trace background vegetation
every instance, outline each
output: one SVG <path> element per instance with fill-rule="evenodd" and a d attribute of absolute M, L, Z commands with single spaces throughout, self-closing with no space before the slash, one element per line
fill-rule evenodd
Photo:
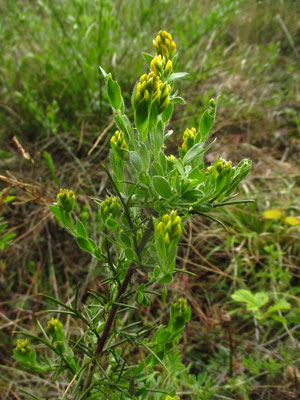
<path fill-rule="evenodd" d="M 0 5 L 0 141 L 0 213 L 3 218 L 0 228 L 0 351 L 1 369 L 0 396 L 4 399 L 32 398 L 33 387 L 39 387 L 41 399 L 59 398 L 64 391 L 57 383 L 21 370 L 11 357 L 17 336 L 12 333 L 24 329 L 35 332 L 36 320 L 46 321 L 48 317 L 44 310 L 51 306 L 37 294 L 48 293 L 66 301 L 73 296 L 73 287 L 80 281 L 82 302 L 90 288 L 105 290 L 97 263 L 78 250 L 72 239 L 55 225 L 48 209 L 60 187 L 72 188 L 78 199 L 76 211 L 86 223 L 91 234 L 97 235 L 97 214 L 88 198 L 93 195 L 104 197 L 106 181 L 100 162 L 106 160 L 109 141 L 114 128 L 98 65 L 113 73 L 128 101 L 136 80 L 145 70 L 140 51 L 152 52 L 151 41 L 161 28 L 173 33 L 179 53 L 178 70 L 188 71 L 189 75 L 179 89 L 189 104 L 177 107 L 170 125 L 177 135 L 169 145 L 171 153 L 180 143 L 184 128 L 198 124 L 200 115 L 211 97 L 221 95 L 213 134 L 219 139 L 207 157 L 210 162 L 220 155 L 235 162 L 247 156 L 253 160 L 253 169 L 239 197 L 255 199 L 255 204 L 229 208 L 221 213 L 229 231 L 200 217 L 188 226 L 178 258 L 178 265 L 195 273 L 195 277 L 180 276 L 173 284 L 166 307 L 159 299 L 152 309 L 141 309 L 144 319 L 151 321 L 164 314 L 173 300 L 185 296 L 192 307 L 192 317 L 180 348 L 184 363 L 198 378 L 188 383 L 203 389 L 200 399 L 299 399 L 299 352 L 300 326 L 299 283 L 300 249 L 298 219 L 288 220 L 284 217 L 300 217 L 299 176 L 300 127 L 299 106 L 300 12 L 298 2 L 293 0 L 201 0 L 140 0 L 93 0 L 3 0 Z M 230 297 L 238 288 L 268 294 L 269 302 L 255 311 L 247 302 L 236 302 Z M 81 327 L 67 318 L 64 322 L 68 333 Z M 186 393 L 184 371 L 178 383 L 178 392 Z M 274 215 L 262 214 L 269 209 L 278 210 Z M 183 399 L 193 399 L 187 393 Z"/>

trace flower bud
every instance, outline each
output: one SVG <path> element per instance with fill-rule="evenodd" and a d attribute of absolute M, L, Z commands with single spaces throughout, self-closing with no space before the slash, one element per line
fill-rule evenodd
<path fill-rule="evenodd" d="M 75 202 L 75 195 L 72 190 L 62 189 L 61 187 L 60 191 L 57 196 L 57 203 L 58 207 L 62 208 L 65 212 L 69 213 L 73 210 Z"/>
<path fill-rule="evenodd" d="M 179 298 L 179 299 L 174 305 L 174 307 L 179 315 L 184 315 L 186 313 L 187 309 L 187 300 L 183 298 Z"/>
<path fill-rule="evenodd" d="M 170 58 L 172 60 L 175 54 L 176 48 L 175 42 L 172 39 L 172 35 L 165 31 L 160 30 L 158 34 L 153 42 L 154 47 L 157 54 L 158 55 L 162 55 L 165 59 L 167 62 Z"/>
<path fill-rule="evenodd" d="M 153 58 L 150 64 L 151 69 L 155 74 L 159 76 L 163 70 L 165 63 L 165 59 L 160 55 L 158 55 Z"/>
<path fill-rule="evenodd" d="M 134 108 L 136 109 L 141 100 L 145 98 L 147 102 L 152 101 L 153 101 L 153 97 L 158 93 L 156 93 L 159 87 L 160 78 L 152 71 L 148 75 L 146 74 L 142 75 L 136 87 L 136 91 L 135 96 L 133 103 Z"/>
<path fill-rule="evenodd" d="M 186 129 L 183 135 L 183 138 L 182 149 L 184 152 L 185 153 L 192 148 L 195 143 L 196 131 L 194 127 L 190 128 L 192 129 Z"/>
<path fill-rule="evenodd" d="M 208 114 L 212 117 L 214 117 L 216 110 L 216 103 L 214 99 L 210 99 L 209 104 L 210 108 L 208 110 Z"/>
<path fill-rule="evenodd" d="M 52 317 L 51 320 L 48 321 L 46 330 L 47 330 L 48 333 L 54 336 L 58 331 L 62 331 L 62 323 L 56 319 Z"/>
<path fill-rule="evenodd" d="M 211 100 L 210 98 L 209 105 L 211 108 L 215 108 L 216 106 L 215 100 L 212 98 Z"/>
<path fill-rule="evenodd" d="M 28 339 L 18 339 L 16 349 L 15 347 L 16 352 L 23 354 L 29 353 L 31 350 L 30 344 Z"/>
<path fill-rule="evenodd" d="M 125 140 L 125 138 L 124 133 L 117 130 L 111 139 L 111 142 L 114 143 L 115 146 L 120 157 L 122 158 L 126 155 L 128 150 L 128 146 Z"/>
<path fill-rule="evenodd" d="M 113 197 L 106 196 L 106 198 L 101 204 L 101 208 L 106 217 L 113 216 L 111 217 L 115 218 L 119 215 L 120 209 L 120 205 L 118 201 L 117 197 Z"/>
<path fill-rule="evenodd" d="M 177 215 L 177 211 L 173 210 L 170 214 L 165 214 L 157 224 L 155 230 L 155 236 L 158 237 L 163 234 L 163 239 L 166 246 L 169 246 L 174 239 L 176 243 L 177 242 L 181 235 L 182 231 L 181 222 L 181 218 Z"/>
<path fill-rule="evenodd" d="M 226 175 L 231 172 L 232 167 L 232 163 L 231 161 L 227 162 L 227 161 L 221 158 L 219 158 L 214 162 L 213 167 L 213 174 L 215 178 L 218 178 L 219 175 Z"/>
<path fill-rule="evenodd" d="M 168 60 L 165 67 L 165 72 L 164 70 L 165 75 L 168 75 L 172 69 L 172 61 L 170 60 Z"/>

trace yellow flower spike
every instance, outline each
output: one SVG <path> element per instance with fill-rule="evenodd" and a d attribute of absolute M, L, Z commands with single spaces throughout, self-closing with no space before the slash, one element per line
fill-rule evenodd
<path fill-rule="evenodd" d="M 166 46 L 164 45 L 162 45 L 160 46 L 162 55 L 167 59 L 169 59 L 169 52 Z"/>
<path fill-rule="evenodd" d="M 157 55 L 161 55 L 165 57 L 166 61 L 173 58 L 175 54 L 176 48 L 175 42 L 172 39 L 172 35 L 165 31 L 159 31 L 159 33 L 158 34 L 153 42 L 154 47 L 157 54 Z"/>
<path fill-rule="evenodd" d="M 156 236 L 160 236 L 162 233 L 164 236 L 164 242 L 166 246 L 170 245 L 171 241 L 175 239 L 178 240 L 181 235 L 182 231 L 181 224 L 181 220 L 180 216 L 177 215 L 177 211 L 176 210 L 172 210 L 169 214 L 165 214 L 161 219 L 161 220 L 156 226 L 155 232 Z"/>
<path fill-rule="evenodd" d="M 184 132 L 183 136 L 183 140 L 182 147 L 181 147 L 185 154 L 195 143 L 196 129 L 193 127 L 190 129 L 187 128 Z"/>
<path fill-rule="evenodd" d="M 161 113 L 168 107 L 170 99 L 169 101 L 169 97 L 166 97 L 162 104 L 160 105 L 159 109 L 159 113 Z"/>
<path fill-rule="evenodd" d="M 158 111 L 159 113 L 163 112 L 166 107 L 168 100 L 166 102 L 164 97 L 163 100 L 160 100 L 161 96 L 161 89 L 165 89 L 165 85 L 161 81 L 158 75 L 154 74 L 156 73 L 152 71 L 145 77 L 143 74 L 136 87 L 136 92 L 133 103 L 134 108 L 136 109 L 143 98 L 146 102 L 157 103 Z M 169 97 L 169 93 L 170 89 L 168 88 L 169 91 L 165 94 L 165 97 Z"/>
<path fill-rule="evenodd" d="M 127 155 L 128 146 L 125 140 L 125 138 L 124 133 L 117 130 L 114 135 L 111 139 L 111 142 L 115 144 L 116 150 L 121 158 L 125 157 L 126 153 Z"/>
<path fill-rule="evenodd" d="M 30 344 L 28 339 L 18 339 L 16 348 L 14 349 L 18 352 L 24 354 L 30 352 L 31 349 Z"/>
<path fill-rule="evenodd" d="M 116 217 L 119 215 L 120 209 L 120 205 L 117 197 L 113 197 L 106 196 L 106 198 L 101 204 L 101 208 L 103 212 L 106 216 L 107 217 L 111 216 L 115 218 Z"/>
<path fill-rule="evenodd" d="M 54 335 L 57 331 L 62 329 L 62 323 L 53 317 L 48 321 L 46 330 L 51 334 Z"/>
<path fill-rule="evenodd" d="M 72 190 L 64 189 L 61 188 L 60 191 L 57 196 L 57 203 L 58 207 L 62 208 L 63 210 L 69 214 L 73 210 L 75 203 L 75 195 Z"/>

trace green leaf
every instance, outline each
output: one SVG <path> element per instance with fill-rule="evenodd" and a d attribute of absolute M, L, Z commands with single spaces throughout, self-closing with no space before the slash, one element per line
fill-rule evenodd
<path fill-rule="evenodd" d="M 82 222 L 78 219 L 76 221 L 76 227 L 77 235 L 81 237 L 86 238 L 87 236 L 86 230 L 85 227 Z"/>
<path fill-rule="evenodd" d="M 135 113 L 135 124 L 140 134 L 140 140 L 144 142 L 146 140 L 147 136 L 148 116 L 148 104 L 146 99 L 145 98 L 140 101 L 140 102 Z"/>
<path fill-rule="evenodd" d="M 203 143 L 197 143 L 189 150 L 188 151 L 185 155 L 183 159 L 183 162 L 185 165 L 189 163 L 203 152 Z"/>
<path fill-rule="evenodd" d="M 156 127 L 158 120 L 158 113 L 157 104 L 155 103 L 153 103 L 151 107 L 150 115 L 149 120 L 149 128 L 150 132 L 154 131 Z"/>
<path fill-rule="evenodd" d="M 61 208 L 55 205 L 50 205 L 49 208 L 50 210 L 54 215 L 57 220 L 57 221 L 62 222 L 63 219 L 65 214 L 65 211 Z"/>
<path fill-rule="evenodd" d="M 126 233 L 122 232 L 121 231 L 120 238 L 120 239 L 125 247 L 131 247 L 131 242 L 130 238 Z"/>
<path fill-rule="evenodd" d="M 186 103 L 185 100 L 181 97 L 175 97 L 171 99 L 171 101 L 173 104 L 177 103 L 183 105 L 187 104 Z"/>
<path fill-rule="evenodd" d="M 209 115 L 208 110 L 207 110 L 203 113 L 199 126 L 200 135 L 200 140 L 203 142 L 205 142 L 212 127 L 214 120 L 214 116 Z"/>
<path fill-rule="evenodd" d="M 138 149 L 138 153 L 140 157 L 141 161 L 142 159 L 143 168 L 146 172 L 148 170 L 150 163 L 150 156 L 149 151 L 145 143 L 141 142 L 140 141 Z"/>
<path fill-rule="evenodd" d="M 152 175 L 156 175 L 163 176 L 163 170 L 159 162 L 155 161 L 152 163 L 151 164 L 151 171 Z"/>
<path fill-rule="evenodd" d="M 144 294 L 139 291 L 138 290 L 135 296 L 135 301 L 139 304 L 141 304 L 143 300 L 144 296 Z"/>
<path fill-rule="evenodd" d="M 265 305 L 269 300 L 269 298 L 267 294 L 263 292 L 260 292 L 253 295 L 249 290 L 244 289 L 240 289 L 235 292 L 231 296 L 232 299 L 238 302 L 242 302 L 246 303 L 248 311 L 249 310 L 258 311 L 258 309 Z"/>
<path fill-rule="evenodd" d="M 172 274 L 168 274 L 164 276 L 157 282 L 163 284 L 167 284 L 171 282 L 172 282 L 173 278 L 173 275 Z"/>
<path fill-rule="evenodd" d="M 287 310 L 291 309 L 291 304 L 284 299 L 278 299 L 275 303 L 275 304 L 269 307 L 267 311 L 268 314 L 283 310 Z"/>
<path fill-rule="evenodd" d="M 135 259 L 136 257 L 136 255 L 134 251 L 130 248 L 126 248 L 125 251 L 125 257 L 129 260 L 131 261 Z"/>
<path fill-rule="evenodd" d="M 158 344 L 163 344 L 167 342 L 171 335 L 171 333 L 167 330 L 165 330 L 160 332 L 156 335 L 155 340 L 155 342 Z"/>
<path fill-rule="evenodd" d="M 171 118 L 173 111 L 174 106 L 172 102 L 170 102 L 168 106 L 164 111 L 162 114 L 162 121 L 165 123 Z"/>
<path fill-rule="evenodd" d="M 105 223 L 109 230 L 110 229 L 112 231 L 116 231 L 119 225 L 118 221 L 116 221 L 116 220 L 112 218 L 108 218 Z"/>
<path fill-rule="evenodd" d="M 194 180 L 199 184 L 203 182 L 207 179 L 207 175 L 206 175 L 199 170 L 199 167 L 197 167 L 195 168 L 189 172 L 188 177 L 188 179 Z"/>
<path fill-rule="evenodd" d="M 85 251 L 93 254 L 95 249 L 91 242 L 89 240 L 82 237 L 77 237 L 76 240 L 78 245 L 81 249 Z"/>
<path fill-rule="evenodd" d="M 107 80 L 107 92 L 109 100 L 109 101 L 112 107 L 117 110 L 120 109 L 122 103 L 122 99 L 121 90 L 117 82 L 112 79 L 110 75 L 108 75 Z"/>
<path fill-rule="evenodd" d="M 167 199 L 170 198 L 172 193 L 170 185 L 166 179 L 160 176 L 154 176 L 152 179 L 153 186 L 156 192 L 162 197 Z"/>
<path fill-rule="evenodd" d="M 150 64 L 152 60 L 154 57 L 154 56 L 148 53 L 144 52 L 142 54 L 144 59 L 149 67 L 150 67 Z"/>
<path fill-rule="evenodd" d="M 200 198 L 204 197 L 204 193 L 200 190 L 195 189 L 191 189 L 183 193 L 182 198 L 183 199 L 191 203 L 197 202 Z"/>
<path fill-rule="evenodd" d="M 68 214 L 61 208 L 56 205 L 52 205 L 48 207 L 54 215 L 57 220 L 63 224 L 63 226 L 74 234 L 74 228 L 73 224 L 72 219 L 69 214 Z"/>
<path fill-rule="evenodd" d="M 130 162 L 132 166 L 133 166 L 136 171 L 140 172 L 143 168 L 143 163 L 141 159 L 141 158 L 138 153 L 134 151 L 130 151 L 129 153 L 130 157 Z"/>
<path fill-rule="evenodd" d="M 154 136 L 154 149 L 157 154 L 161 149 L 163 145 L 164 141 L 164 125 L 162 121 L 158 121 L 160 122 L 157 124 L 156 130 Z"/>
<path fill-rule="evenodd" d="M 179 73 L 175 73 L 171 74 L 167 80 L 167 82 L 171 82 L 182 78 L 188 75 L 188 73 L 184 72 L 177 72 Z"/>
<path fill-rule="evenodd" d="M 283 324 L 287 324 L 287 322 L 286 318 L 283 317 L 277 314 L 271 314 L 270 317 L 278 322 L 282 323 Z"/>

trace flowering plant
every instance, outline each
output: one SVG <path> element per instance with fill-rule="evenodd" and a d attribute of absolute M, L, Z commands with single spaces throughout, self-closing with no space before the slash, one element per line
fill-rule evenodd
<path fill-rule="evenodd" d="M 90 291 L 87 305 L 78 304 L 78 285 L 72 305 L 44 295 L 60 306 L 51 312 L 70 315 L 81 322 L 83 334 L 65 338 L 63 323 L 53 318 L 49 321 L 46 330 L 40 325 L 43 336 L 25 335 L 46 345 L 53 355 L 45 361 L 39 361 L 28 340 L 19 341 L 14 354 L 15 359 L 26 368 L 41 373 L 52 371 L 56 379 L 63 373 L 69 377 L 70 382 L 64 394 L 78 400 L 89 399 L 121 399 L 178 400 L 188 387 L 193 396 L 200 396 L 201 390 L 190 377 L 184 383 L 180 375 L 184 372 L 189 377 L 188 369 L 180 362 L 180 354 L 177 348 L 181 333 L 191 316 L 191 310 L 185 299 L 181 298 L 171 306 L 168 324 L 145 323 L 136 310 L 148 306 L 160 296 L 167 305 L 167 286 L 178 272 L 190 273 L 176 268 L 177 247 L 187 220 L 197 214 L 216 220 L 211 214 L 218 207 L 236 203 L 234 191 L 250 170 L 251 162 L 245 159 L 235 166 L 219 157 L 210 167 L 204 164 L 204 154 L 213 146 L 214 141 L 206 144 L 216 115 L 217 103 L 212 99 L 200 119 L 199 127 L 187 127 L 182 138 L 182 143 L 177 155 L 166 155 L 166 144 L 173 131 L 167 129 L 175 104 L 185 104 L 184 99 L 176 94 L 175 83 L 187 74 L 174 71 L 178 55 L 172 35 L 161 30 L 153 43 L 157 55 L 143 54 L 150 71 L 141 76 L 134 88 L 132 96 L 132 105 L 134 112 L 134 126 L 125 113 L 125 105 L 119 84 L 101 68 L 105 80 L 107 95 L 117 128 L 110 141 L 109 167 L 103 165 L 110 182 L 105 199 L 93 198 L 99 209 L 101 235 L 96 241 L 91 238 L 84 222 L 74 215 L 75 194 L 70 190 L 61 189 L 56 202 L 50 209 L 59 223 L 73 236 L 81 249 L 96 258 L 102 270 L 103 281 L 108 287 L 107 292 Z"/>

